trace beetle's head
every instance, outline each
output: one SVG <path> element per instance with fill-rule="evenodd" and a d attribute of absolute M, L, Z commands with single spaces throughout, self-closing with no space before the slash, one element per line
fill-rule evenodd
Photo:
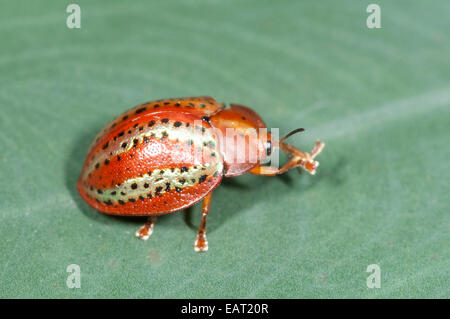
<path fill-rule="evenodd" d="M 210 117 L 210 123 L 216 129 L 217 139 L 219 140 L 221 152 L 223 154 L 225 166 L 225 176 L 229 177 L 241 175 L 249 171 L 259 163 L 265 161 L 270 157 L 272 149 L 271 136 L 267 131 L 266 125 L 259 115 L 252 110 L 242 105 L 231 104 L 229 109 L 226 109 Z"/>
<path fill-rule="evenodd" d="M 313 159 L 321 152 L 325 145 L 322 141 L 316 141 L 313 148 L 311 152 L 309 153 L 304 152 L 297 148 L 291 145 L 284 142 L 284 140 L 296 133 L 305 131 L 302 127 L 291 132 L 282 138 L 278 141 L 277 146 L 283 150 L 287 155 L 290 159 L 288 163 L 284 166 L 284 170 L 288 170 L 293 168 L 297 168 L 301 167 L 311 174 L 314 175 L 318 166 L 319 166 L 319 162 Z"/>

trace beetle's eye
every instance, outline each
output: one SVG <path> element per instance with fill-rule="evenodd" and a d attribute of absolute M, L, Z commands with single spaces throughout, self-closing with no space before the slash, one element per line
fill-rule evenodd
<path fill-rule="evenodd" d="M 271 141 L 267 141 L 265 144 L 266 151 L 266 155 L 269 156 L 271 155 L 272 149 L 272 145 Z"/>

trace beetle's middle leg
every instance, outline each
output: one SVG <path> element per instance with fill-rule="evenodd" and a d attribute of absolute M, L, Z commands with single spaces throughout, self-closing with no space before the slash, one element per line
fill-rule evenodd
<path fill-rule="evenodd" d="M 199 226 L 197 233 L 197 237 L 195 243 L 194 250 L 197 252 L 203 252 L 208 250 L 208 242 L 206 236 L 206 221 L 207 217 L 210 207 L 212 195 L 212 191 L 203 199 L 202 212 L 202 219 Z"/>
<path fill-rule="evenodd" d="M 146 222 L 136 233 L 136 237 L 141 238 L 139 239 L 147 240 L 153 232 L 153 227 L 157 219 L 157 217 L 155 216 L 150 216 Z"/>

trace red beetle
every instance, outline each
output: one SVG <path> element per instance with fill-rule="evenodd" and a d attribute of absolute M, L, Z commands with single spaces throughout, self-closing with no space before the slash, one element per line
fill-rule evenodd
<path fill-rule="evenodd" d="M 278 141 L 271 141 L 270 133 L 265 134 L 266 126 L 263 120 L 252 110 L 243 106 L 232 104 L 227 108 L 210 97 L 192 97 L 158 100 L 140 105 L 118 116 L 101 131 L 91 146 L 78 182 L 78 190 L 82 197 L 94 208 L 106 214 L 129 216 L 149 216 L 148 222 L 135 233 L 138 238 L 147 239 L 151 235 L 156 216 L 178 211 L 193 205 L 203 199 L 202 216 L 195 243 L 195 251 L 205 251 L 209 248 L 206 236 L 206 218 L 209 211 L 213 190 L 220 184 L 223 176 L 228 177 L 241 175 L 248 172 L 259 175 L 277 175 L 296 167 L 302 167 L 313 175 L 319 163 L 313 160 L 325 146 L 322 142 L 317 141 L 311 153 L 306 153 L 284 142 L 287 137 L 304 129 L 297 129 Z M 288 154 L 290 161 L 280 168 L 261 165 L 277 146 Z M 231 128 L 234 134 L 229 134 Z"/>

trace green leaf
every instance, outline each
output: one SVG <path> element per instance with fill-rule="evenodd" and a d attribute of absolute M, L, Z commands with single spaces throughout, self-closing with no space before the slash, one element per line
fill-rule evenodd
<path fill-rule="evenodd" d="M 42 297 L 251 298 L 348 298 L 449 297 L 450 239 L 449 200 L 450 39 L 449 1 L 377 1 L 381 8 L 382 29 L 367 29 L 366 2 L 354 1 L 132 1 L 82 1 L 77 1 L 81 8 L 81 29 L 69 29 L 66 25 L 66 1 L 4 1 L 0 13 L 0 145 L 0 219 L 0 297 Z M 209 95 L 223 102 L 247 105 L 259 113 L 271 128 L 279 128 L 282 135 L 298 127 L 306 127 L 306 132 L 290 138 L 291 143 L 308 152 L 317 138 L 326 142 L 317 175 L 298 175 L 295 170 L 277 178 L 246 175 L 224 181 L 214 194 L 208 222 L 209 252 L 202 254 L 194 253 L 193 245 L 201 213 L 199 207 L 160 217 L 148 242 L 137 240 L 133 234 L 145 220 L 105 216 L 93 210 L 77 195 L 76 182 L 90 143 L 102 126 L 114 116 L 140 103 L 158 98 Z M 66 285 L 69 264 L 79 264 L 81 271 L 81 289 L 69 289 Z M 381 288 L 367 288 L 367 265 L 378 264 L 381 270 Z"/>

